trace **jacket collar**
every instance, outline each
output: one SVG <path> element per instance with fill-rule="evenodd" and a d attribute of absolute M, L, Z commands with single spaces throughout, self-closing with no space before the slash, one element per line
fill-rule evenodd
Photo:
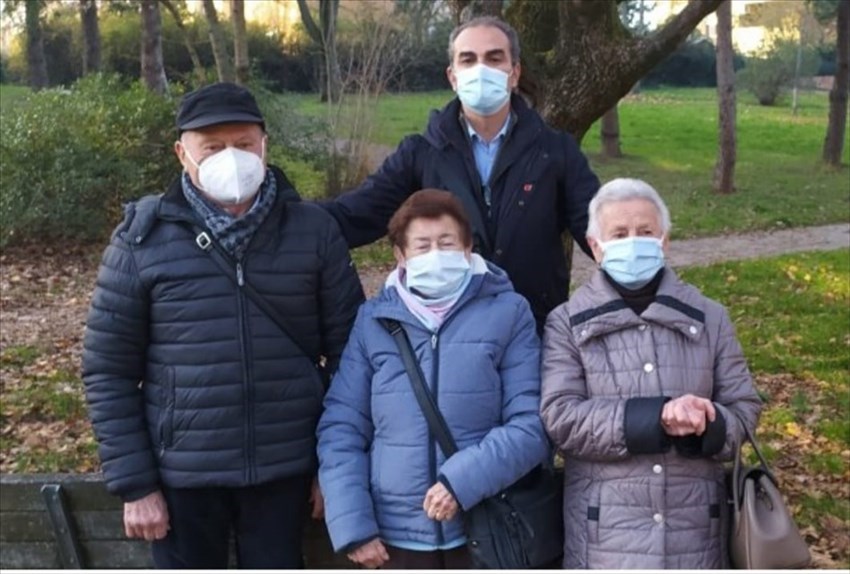
<path fill-rule="evenodd" d="M 577 291 L 570 300 L 569 306 L 571 326 L 575 334 L 577 343 L 581 345 L 596 337 L 649 323 L 657 324 L 680 333 L 689 340 L 695 341 L 701 338 L 705 329 L 705 303 L 696 291 L 682 282 L 671 268 L 666 268 L 654 300 L 644 312 L 639 316 L 632 311 L 604 277 L 601 270 L 597 270 L 589 282 Z"/>
<path fill-rule="evenodd" d="M 468 148 L 468 135 L 465 127 L 460 120 L 461 108 L 460 99 L 454 98 L 441 110 L 432 111 L 424 137 L 432 146 L 442 149 L 450 145 L 460 149 Z M 511 95 L 511 104 L 512 114 L 517 118 L 511 124 L 508 130 L 507 139 L 515 139 L 524 143 L 530 143 L 535 139 L 538 133 L 545 125 L 539 115 L 532 109 L 528 105 L 522 97 L 516 94 Z"/>
<path fill-rule="evenodd" d="M 183 194 L 181 182 L 182 175 L 173 181 L 159 203 L 157 217 L 162 220 L 193 223 L 197 224 L 202 223 L 199 217 L 191 207 Z M 269 164 L 268 168 L 273 172 L 277 185 L 277 197 L 275 205 L 269 216 L 269 220 L 273 217 L 278 218 L 281 211 L 285 209 L 285 203 L 291 201 L 300 201 L 300 197 L 282 171 L 275 166 Z"/>

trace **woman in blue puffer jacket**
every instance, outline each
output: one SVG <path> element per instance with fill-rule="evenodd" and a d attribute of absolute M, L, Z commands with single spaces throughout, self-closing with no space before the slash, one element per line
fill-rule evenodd
<path fill-rule="evenodd" d="M 528 302 L 515 292 L 505 273 L 472 252 L 471 228 L 459 201 L 449 192 L 424 189 L 412 195 L 391 219 L 388 233 L 398 263 L 379 295 L 362 305 L 326 399 L 318 429 L 319 479 L 325 499 L 326 520 L 335 551 L 346 551 L 350 559 L 366 567 L 403 568 L 459 568 L 470 567 L 460 513 L 504 489 L 547 459 L 551 451 L 538 414 L 540 385 L 539 362 L 540 345 Z M 397 320 L 407 333 L 427 382 L 460 450 L 447 460 L 432 435 L 415 397 L 395 341 L 380 320 Z"/>

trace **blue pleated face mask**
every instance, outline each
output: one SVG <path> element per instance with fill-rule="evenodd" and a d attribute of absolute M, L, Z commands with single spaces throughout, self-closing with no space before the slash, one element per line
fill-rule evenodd
<path fill-rule="evenodd" d="M 439 299 L 454 296 L 466 285 L 471 268 L 464 252 L 455 250 L 435 250 L 409 258 L 406 262 L 406 286 L 409 291 L 429 299 Z"/>
<path fill-rule="evenodd" d="M 618 284 L 628 289 L 637 289 L 642 287 L 650 281 L 664 265 L 664 255 L 662 247 L 662 239 L 651 237 L 628 237 L 604 242 L 598 242 L 600 247 L 603 251 L 602 269 Z"/>
<path fill-rule="evenodd" d="M 510 97 L 510 91 L 508 87 L 509 74 L 501 70 L 484 65 L 479 64 L 469 68 L 455 72 L 457 82 L 456 93 L 463 104 L 471 110 L 482 116 L 490 116 L 499 111 L 508 101 Z"/>

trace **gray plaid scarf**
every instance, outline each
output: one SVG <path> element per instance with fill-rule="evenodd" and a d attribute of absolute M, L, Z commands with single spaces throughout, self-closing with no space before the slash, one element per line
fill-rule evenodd
<path fill-rule="evenodd" d="M 254 234 L 269 214 L 275 202 L 277 194 L 275 178 L 271 170 L 267 170 L 265 179 L 261 185 L 257 197 L 249 210 L 240 217 L 236 218 L 209 201 L 194 185 L 185 171 L 182 178 L 182 190 L 187 201 L 215 238 L 227 252 L 234 256 L 237 260 L 241 260 Z"/>

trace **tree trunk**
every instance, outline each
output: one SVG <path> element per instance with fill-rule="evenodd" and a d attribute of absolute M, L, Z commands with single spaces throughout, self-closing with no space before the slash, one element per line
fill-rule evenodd
<path fill-rule="evenodd" d="M 164 68 L 162 48 L 161 18 L 158 0 L 141 0 L 141 7 L 142 35 L 141 42 L 141 76 L 147 88 L 156 93 L 165 94 L 167 90 L 167 82 Z"/>
<path fill-rule="evenodd" d="M 239 85 L 246 85 L 250 78 L 250 68 L 246 26 L 244 10 L 244 0 L 231 0 L 231 14 L 234 38 L 234 51 L 235 73 L 236 80 Z"/>
<path fill-rule="evenodd" d="M 203 0 L 203 7 L 209 30 L 209 34 L 219 82 L 233 82 L 235 79 L 232 62 L 226 48 L 226 41 L 224 32 L 218 20 L 218 16 L 214 5 L 213 0 Z"/>
<path fill-rule="evenodd" d="M 38 0 L 25 1 L 26 48 L 27 58 L 28 85 L 34 90 L 40 90 L 48 87 L 48 77 L 44 52 L 41 19 L 42 2 Z"/>
<path fill-rule="evenodd" d="M 339 101 L 341 93 L 341 77 L 338 61 L 336 37 L 337 18 L 339 5 L 339 0 L 320 0 L 320 23 L 323 39 L 323 46 L 325 57 L 326 90 L 325 97 L 326 101 L 334 103 Z"/>
<path fill-rule="evenodd" d="M 549 123 L 555 127 L 570 132 L 580 141 L 591 125 L 630 91 L 634 84 L 680 44 L 704 17 L 715 10 L 723 0 L 692 0 L 666 24 L 651 34 L 635 37 L 621 24 L 615 0 L 565 0 L 557 3 L 559 25 L 556 45 L 540 71 L 542 76 L 538 84 L 543 87 L 541 110 Z"/>
<path fill-rule="evenodd" d="M 714 173 L 714 191 L 723 195 L 735 192 L 734 175 L 736 159 L 736 106 L 734 61 L 733 60 L 731 0 L 726 0 L 717 11 L 716 71 L 719 113 L 719 144 L 717 160 Z"/>
<path fill-rule="evenodd" d="M 840 0 L 837 12 L 837 20 L 836 71 L 832 88 L 829 95 L 830 103 L 828 125 L 823 151 L 823 159 L 827 164 L 838 167 L 841 163 L 846 130 L 848 103 L 848 91 L 850 91 L 850 0 Z"/>
<path fill-rule="evenodd" d="M 206 79 L 206 71 L 201 61 L 198 53 L 183 22 L 180 12 L 171 0 L 160 0 L 160 2 L 169 12 L 172 16 L 176 25 L 180 31 L 185 46 L 190 56 L 196 81 L 199 86 L 203 84 Z"/>
<path fill-rule="evenodd" d="M 100 72 L 101 64 L 101 46 L 99 28 L 97 5 L 95 0 L 79 0 L 79 7 L 84 41 L 83 60 L 83 75 Z"/>
<path fill-rule="evenodd" d="M 619 122 L 618 105 L 616 105 L 602 115 L 602 120 L 600 124 L 600 134 L 601 138 L 603 155 L 609 158 L 618 158 L 622 157 L 619 134 Z"/>
<path fill-rule="evenodd" d="M 318 27 L 311 14 L 306 0 L 297 0 L 300 14 L 304 27 L 314 44 L 318 47 L 321 60 L 320 73 L 320 99 L 324 102 L 329 101 L 334 103 L 339 100 L 341 89 L 341 83 L 336 44 L 336 26 L 339 4 L 339 0 L 319 0 L 319 11 L 320 21 Z"/>

